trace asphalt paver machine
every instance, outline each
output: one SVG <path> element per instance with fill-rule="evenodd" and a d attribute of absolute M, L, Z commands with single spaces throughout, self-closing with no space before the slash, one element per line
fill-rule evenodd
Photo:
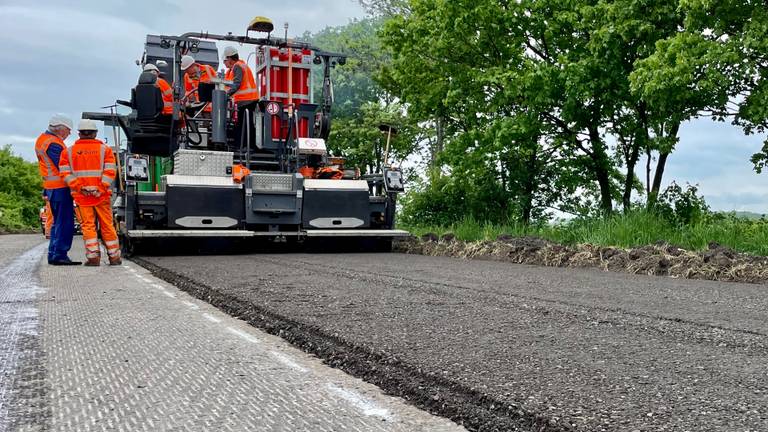
<path fill-rule="evenodd" d="M 121 151 L 121 176 L 114 204 L 119 233 L 127 252 L 144 239 L 178 237 L 227 238 L 257 238 L 283 241 L 316 238 L 359 239 L 379 250 L 389 249 L 393 238 L 409 235 L 394 228 L 396 199 L 403 190 L 403 176 L 399 169 L 385 166 L 382 172 L 360 175 L 359 170 L 344 166 L 343 159 L 329 155 L 325 144 L 330 132 L 333 92 L 330 70 L 347 62 L 344 54 L 328 52 L 305 43 L 272 37 L 273 24 L 266 18 L 258 17 L 251 22 L 244 36 L 190 33 L 179 36 L 148 35 L 141 64 L 154 63 L 174 89 L 173 115 L 162 114 L 163 99 L 151 73 L 142 73 L 129 101 L 116 101 L 132 110 L 129 114 L 90 112 L 82 115 L 121 128 L 127 139 L 127 149 Z M 185 91 L 181 59 L 184 54 L 194 57 L 197 63 L 219 68 L 218 40 L 238 47 L 239 54 L 253 69 L 260 98 L 243 111 L 226 94 L 228 83 L 221 72 L 209 82 L 200 84 L 193 96 Z M 321 103 L 314 103 L 314 86 L 322 85 Z M 311 73 L 322 70 L 322 83 L 315 84 Z M 267 37 L 250 37 L 252 31 Z"/>

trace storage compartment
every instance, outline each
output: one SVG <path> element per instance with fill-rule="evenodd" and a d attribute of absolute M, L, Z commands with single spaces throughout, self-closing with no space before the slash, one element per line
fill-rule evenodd
<path fill-rule="evenodd" d="M 302 181 L 302 177 L 292 174 L 273 174 L 257 173 L 249 176 L 246 182 L 246 206 L 248 210 L 246 216 L 246 222 L 250 225 L 299 225 L 301 221 L 301 214 L 302 206 L 300 189 Z"/>
<path fill-rule="evenodd" d="M 344 180 L 321 180 L 314 179 L 305 181 L 303 203 L 302 227 L 309 229 L 341 229 L 368 228 L 370 224 L 370 208 L 368 187 L 366 181 Z"/>
<path fill-rule="evenodd" d="M 233 153 L 229 152 L 181 149 L 174 153 L 174 174 L 178 175 L 195 176 L 227 176 L 232 174 L 233 158 Z"/>
<path fill-rule="evenodd" d="M 168 227 L 184 228 L 219 229 L 237 227 L 244 218 L 244 198 L 242 189 L 233 187 L 198 186 L 174 185 L 168 184 L 166 188 L 166 195 L 168 214 Z"/>

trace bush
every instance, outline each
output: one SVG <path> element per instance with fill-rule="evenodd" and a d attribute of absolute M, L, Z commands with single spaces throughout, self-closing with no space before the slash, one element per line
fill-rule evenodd
<path fill-rule="evenodd" d="M 9 145 L 0 150 L 0 231 L 9 232 L 32 229 L 38 227 L 39 208 L 44 204 L 41 197 L 42 187 L 36 163 L 30 163 L 12 153 Z"/>
<path fill-rule="evenodd" d="M 685 190 L 673 181 L 659 196 L 654 208 L 659 214 L 670 222 L 678 226 L 689 225 L 701 222 L 710 214 L 710 210 L 703 197 L 698 195 L 698 189 L 695 185 L 686 184 Z"/>
<path fill-rule="evenodd" d="M 418 225 L 437 225 L 444 226 L 457 223 L 467 218 L 478 221 L 487 221 L 491 223 L 508 223 L 509 207 L 507 195 L 493 178 L 465 179 L 460 179 L 450 176 L 434 175 L 430 181 L 417 183 L 414 188 L 406 194 L 401 203 L 400 222 L 405 225 L 411 226 Z"/>

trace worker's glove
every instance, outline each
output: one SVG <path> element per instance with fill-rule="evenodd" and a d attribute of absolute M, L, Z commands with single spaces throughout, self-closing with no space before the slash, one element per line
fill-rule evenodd
<path fill-rule="evenodd" d="M 101 196 L 101 192 L 97 186 L 85 186 L 81 188 L 81 193 L 86 196 L 92 196 L 97 197 Z"/>

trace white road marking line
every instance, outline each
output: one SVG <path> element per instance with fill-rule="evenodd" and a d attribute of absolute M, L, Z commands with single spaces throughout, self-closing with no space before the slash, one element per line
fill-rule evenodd
<path fill-rule="evenodd" d="M 270 351 L 270 354 L 286 366 L 296 371 L 305 373 L 309 370 L 300 365 L 289 356 L 275 351 Z"/>
<path fill-rule="evenodd" d="M 236 335 L 251 343 L 260 343 L 261 341 L 257 338 L 256 337 L 242 331 L 238 329 L 236 329 L 232 327 L 226 327 L 227 331 Z"/>
<path fill-rule="evenodd" d="M 175 298 L 176 297 L 175 294 L 172 293 L 166 290 L 163 290 L 162 293 L 167 296 L 171 298 Z"/>
<path fill-rule="evenodd" d="M 162 291 L 163 290 L 165 290 L 165 287 L 161 286 L 163 285 L 155 284 L 151 284 L 151 286 Z"/>
<path fill-rule="evenodd" d="M 222 320 L 211 315 L 207 313 L 202 313 L 202 316 L 206 319 L 212 322 L 216 323 L 220 323 Z"/>
<path fill-rule="evenodd" d="M 199 306 L 191 302 L 187 301 L 183 301 L 181 302 L 190 308 L 190 309 L 194 310 L 198 310 L 199 308 Z"/>
<path fill-rule="evenodd" d="M 330 383 L 326 384 L 327 389 L 334 393 L 361 411 L 365 416 L 374 416 L 389 420 L 393 417 L 388 409 L 378 406 L 375 402 L 368 399 L 362 395 L 354 391 L 343 388 Z"/>

